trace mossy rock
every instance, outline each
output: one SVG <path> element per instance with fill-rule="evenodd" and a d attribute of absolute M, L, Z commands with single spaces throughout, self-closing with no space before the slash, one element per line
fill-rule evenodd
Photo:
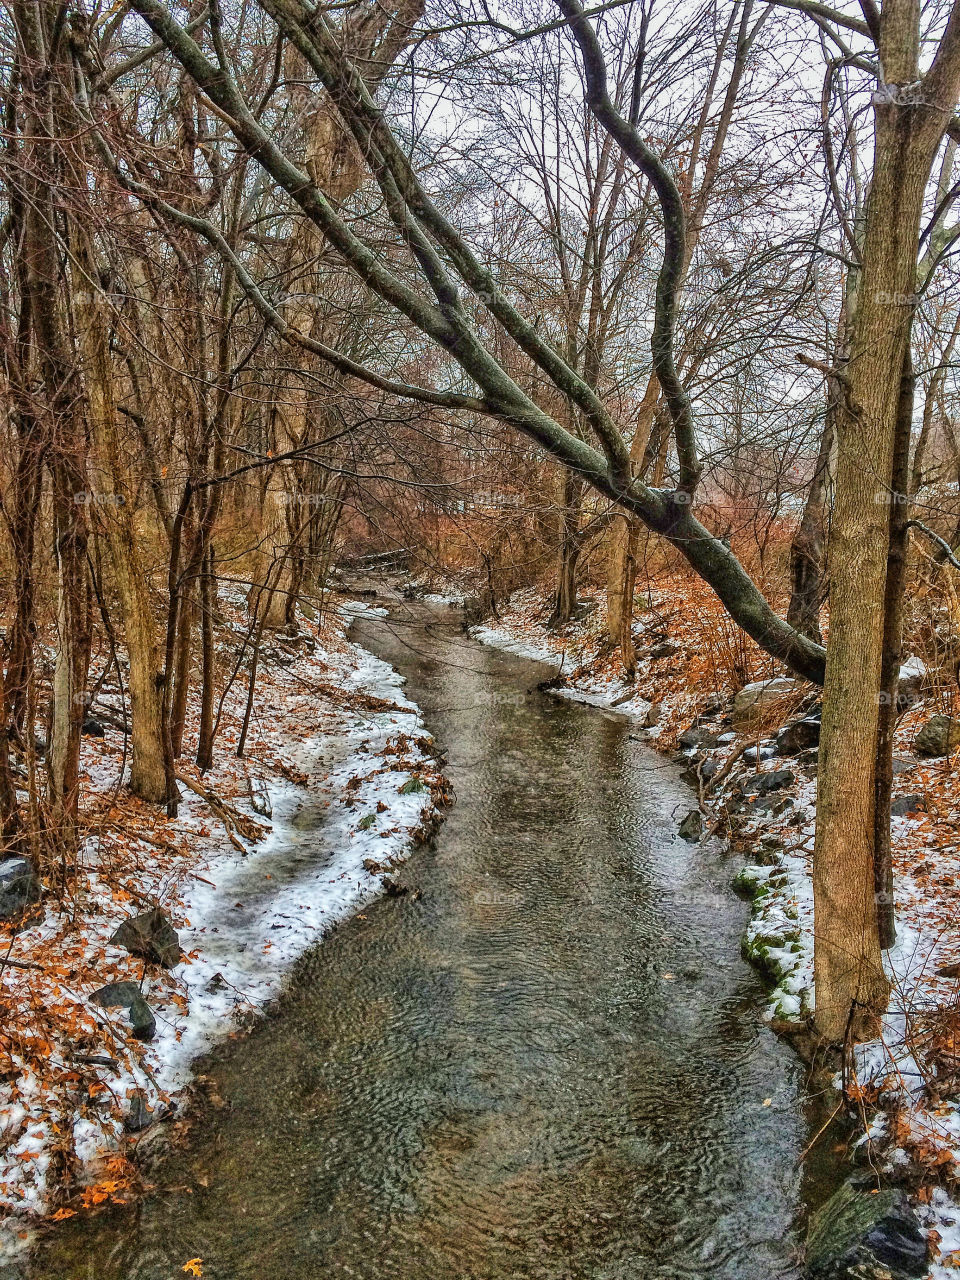
<path fill-rule="evenodd" d="M 732 883 L 732 887 L 738 895 L 751 900 L 756 900 L 769 892 L 768 885 L 768 879 L 763 868 L 747 865 L 738 872 Z"/>
<path fill-rule="evenodd" d="M 927 1275 L 927 1241 L 904 1192 L 899 1189 L 870 1190 L 867 1186 L 848 1182 L 814 1214 L 809 1226 L 806 1245 L 806 1273 L 810 1280 L 911 1280 Z"/>

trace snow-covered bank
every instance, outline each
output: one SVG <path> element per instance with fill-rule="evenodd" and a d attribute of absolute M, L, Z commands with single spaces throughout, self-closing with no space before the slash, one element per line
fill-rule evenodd
<path fill-rule="evenodd" d="M 263 662 L 257 685 L 256 716 L 243 761 L 232 753 L 247 688 L 241 680 L 227 704 L 215 767 L 202 778 L 186 764 L 182 772 L 215 795 L 240 822 L 229 833 L 215 807 L 186 787 L 178 819 L 171 821 L 118 789 L 123 760 L 120 732 L 84 740 L 86 838 L 77 876 L 61 904 L 51 894 L 27 927 L 3 936 L 0 965 L 3 1037 L 0 1050 L 0 1209 L 7 1213 L 6 1247 L 14 1246 L 35 1215 L 69 1216 L 81 1206 L 124 1195 L 132 1173 L 122 1153 L 155 1130 L 148 1123 L 174 1111 L 194 1057 L 259 1013 L 279 991 L 290 964 L 340 919 L 378 892 L 386 873 L 434 819 L 442 786 L 418 710 L 402 693 L 402 680 L 391 667 L 345 639 L 342 623 L 277 647 Z M 109 940 L 122 920 L 157 904 L 168 912 L 178 932 L 182 961 L 169 970 L 139 959 Z M 92 991 L 123 980 L 137 983 L 157 1023 L 148 1043 L 133 1038 L 122 1008 L 102 1009 L 90 1003 Z M 78 1200 L 60 1205 L 61 1188 L 86 1184 Z"/>
<path fill-rule="evenodd" d="M 518 593 L 495 622 L 472 629 L 482 641 L 560 664 L 557 692 L 639 716 L 655 744 L 685 758 L 705 816 L 704 829 L 727 830 L 748 861 L 737 877 L 737 886 L 754 904 L 744 941 L 744 953 L 770 976 L 768 1017 L 779 1022 L 799 1022 L 809 1015 L 814 1002 L 812 856 L 816 806 L 817 689 L 789 679 L 751 644 L 731 635 L 729 621 L 697 584 L 683 575 L 654 584 L 633 628 L 638 660 L 636 684 L 625 685 L 618 658 L 603 638 L 601 592 L 587 602 L 596 605 L 584 620 L 554 633 L 545 626 L 551 607 L 536 590 Z M 848 1092 L 865 1129 L 857 1155 L 909 1190 L 931 1242 L 933 1280 L 945 1280 L 960 1267 L 960 814 L 960 764 L 955 751 L 935 758 L 918 752 L 915 743 L 934 713 L 957 712 L 949 692 L 926 681 L 925 665 L 914 656 L 900 674 L 920 685 L 897 727 L 893 836 L 899 942 L 885 957 L 893 991 L 881 1039 L 859 1048 Z M 785 727 L 800 722 L 804 734 L 782 737 Z"/>

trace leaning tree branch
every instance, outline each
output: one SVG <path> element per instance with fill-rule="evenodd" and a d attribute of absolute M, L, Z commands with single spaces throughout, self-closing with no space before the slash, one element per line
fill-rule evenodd
<path fill-rule="evenodd" d="M 652 363 L 669 410 L 676 440 L 679 468 L 679 491 L 688 497 L 695 492 L 703 470 L 699 459 L 691 403 L 677 371 L 674 353 L 674 344 L 680 292 L 683 282 L 686 245 L 686 223 L 682 197 L 676 184 L 663 162 L 647 145 L 636 127 L 619 113 L 609 96 L 605 61 L 594 29 L 585 16 L 579 0 L 557 0 L 580 50 L 586 82 L 586 100 L 594 115 L 651 183 L 658 197 L 664 224 L 664 256 L 657 284 L 654 324 L 651 342 Z"/>
<path fill-rule="evenodd" d="M 954 567 L 960 570 L 960 564 L 948 542 L 934 531 L 917 519 L 912 519 L 906 522 L 905 528 L 915 528 L 937 545 L 945 559 Z"/>
<path fill-rule="evenodd" d="M 714 591 L 733 619 L 761 648 L 813 682 L 823 683 L 825 650 L 780 618 L 731 550 L 698 521 L 692 511 L 692 493 L 698 474 L 689 404 L 678 379 L 668 400 L 681 428 L 678 437 L 689 491 L 652 489 L 638 479 L 623 480 L 609 455 L 561 426 L 518 386 L 472 328 L 461 328 L 448 309 L 428 301 L 389 270 L 375 250 L 348 227 L 313 180 L 283 152 L 275 139 L 254 119 L 234 80 L 211 62 L 158 0 L 132 0 L 132 4 L 204 93 L 231 118 L 234 137 L 323 234 L 353 273 L 455 359 L 482 391 L 482 411 L 516 428 L 596 489 L 670 541 Z M 448 260 L 473 289 L 473 254 L 459 233 L 445 221 L 434 222 L 432 203 L 418 204 L 419 184 L 405 188 L 402 171 L 392 163 L 400 148 L 381 112 L 370 100 L 379 125 L 368 133 L 376 148 L 372 168 L 378 181 L 385 161 L 413 216 L 441 240 Z M 656 357 L 667 374 L 673 373 L 671 307 L 675 308 L 675 259 L 671 254 L 658 291 L 659 325 Z M 656 174 L 665 199 L 675 198 L 676 188 L 659 159 L 647 152 L 649 173 Z M 556 386 L 577 403 L 571 369 L 560 360 Z M 369 122 L 358 114 L 355 94 L 343 115 L 351 125 L 366 130 Z M 627 129 L 625 151 L 643 157 L 645 148 L 635 131 Z M 247 274 L 237 279 L 245 289 L 254 283 Z M 503 309 L 505 330 L 510 333 L 511 316 Z M 677 224 L 673 222 L 671 248 L 676 249 Z M 334 86 L 351 86 L 341 75 Z M 579 6 L 570 25 L 579 26 Z M 610 122 L 624 124 L 615 111 Z"/>

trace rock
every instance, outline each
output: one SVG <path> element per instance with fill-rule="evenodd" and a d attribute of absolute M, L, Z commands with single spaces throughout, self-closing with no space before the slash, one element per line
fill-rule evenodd
<path fill-rule="evenodd" d="M 927 1275 L 927 1241 L 904 1192 L 894 1188 L 873 1192 L 848 1182 L 812 1216 L 806 1241 L 806 1274 L 812 1280 L 909 1280 Z"/>
<path fill-rule="evenodd" d="M 708 730 L 695 725 L 692 725 L 678 737 L 678 744 L 682 749 L 711 748 L 716 745 L 716 734 Z"/>
<path fill-rule="evenodd" d="M 92 993 L 89 998 L 91 1002 L 106 1009 L 117 1008 L 125 1008 L 134 1038 L 144 1041 L 152 1041 L 156 1032 L 156 1020 L 146 1001 L 143 997 L 136 983 L 129 981 L 108 984 Z"/>
<path fill-rule="evenodd" d="M 381 882 L 387 896 L 397 898 L 405 895 L 409 892 L 408 888 L 389 876 L 384 876 Z"/>
<path fill-rule="evenodd" d="M 88 736 L 102 738 L 106 735 L 103 725 L 93 717 L 88 716 L 84 720 L 82 726 L 82 734 Z"/>
<path fill-rule="evenodd" d="M 741 784 L 743 792 L 762 795 L 792 786 L 796 778 L 793 770 L 784 769 L 757 773 Z"/>
<path fill-rule="evenodd" d="M 681 779 L 696 789 L 703 782 L 709 782 L 717 772 L 720 766 L 718 761 L 708 758 L 698 752 L 688 759 L 688 766 L 681 774 Z"/>
<path fill-rule="evenodd" d="M 946 715 L 939 714 L 931 717 L 916 735 L 913 745 L 917 754 L 928 758 L 944 756 L 952 752 L 960 743 L 960 721 Z"/>
<path fill-rule="evenodd" d="M 821 727 L 819 720 L 812 717 L 807 717 L 791 723 L 784 727 L 777 736 L 777 750 L 780 755 L 792 756 L 819 744 Z"/>
<path fill-rule="evenodd" d="M 775 753 L 775 744 L 768 742 L 754 747 L 749 747 L 745 749 L 741 757 L 744 763 L 749 764 L 757 764 L 764 760 L 773 757 Z"/>
<path fill-rule="evenodd" d="M 26 908 L 39 899 L 41 891 L 39 882 L 29 861 L 21 857 L 14 857 L 0 861 L 0 920 L 9 920 L 18 917 Z"/>
<path fill-rule="evenodd" d="M 644 728 L 652 728 L 659 724 L 662 717 L 663 706 L 661 702 L 655 702 L 650 704 L 642 723 Z"/>
<path fill-rule="evenodd" d="M 922 811 L 926 811 L 926 799 L 920 795 L 907 795 L 899 797 L 891 802 L 890 811 L 892 816 L 896 817 L 903 816 Z"/>
<path fill-rule="evenodd" d="M 170 969 L 180 962 L 180 949 L 178 936 L 165 912 L 158 907 L 124 921 L 109 939 L 111 943 L 125 948 L 129 952 Z"/>
<path fill-rule="evenodd" d="M 703 831 L 703 824 L 702 815 L 699 809 L 691 809 L 680 825 L 678 833 L 681 838 L 692 843 L 697 843 L 701 839 Z"/>
<path fill-rule="evenodd" d="M 302 598 L 299 603 L 300 611 L 307 620 L 314 621 L 317 619 L 317 609 L 308 601 Z"/>
<path fill-rule="evenodd" d="M 732 706 L 732 720 L 735 727 L 747 727 L 770 707 L 791 694 L 799 694 L 806 687 L 804 682 L 786 677 L 780 677 L 748 684 L 735 695 Z"/>
<path fill-rule="evenodd" d="M 791 798 L 772 795 L 763 795 L 749 801 L 743 805 L 743 809 L 758 814 L 768 814 L 774 816 L 779 816 L 793 807 L 794 803 Z"/>
<path fill-rule="evenodd" d="M 156 1112 L 147 1103 L 146 1098 L 142 1091 L 138 1089 L 131 1100 L 124 1121 L 124 1129 L 130 1133 L 139 1133 L 149 1127 L 157 1117 Z"/>

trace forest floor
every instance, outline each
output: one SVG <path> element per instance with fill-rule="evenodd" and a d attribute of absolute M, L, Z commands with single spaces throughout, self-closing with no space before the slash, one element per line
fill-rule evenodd
<path fill-rule="evenodd" d="M 78 867 L 45 894 L 26 921 L 0 929 L 0 1215 L 0 1251 L 18 1247 L 38 1219 L 62 1219 L 93 1205 L 127 1198 L 138 1190 L 136 1147 L 155 1140 L 181 1112 L 194 1058 L 224 1037 L 239 1034 L 278 994 L 288 967 L 338 920 L 390 885 L 388 872 L 435 822 L 444 785 L 417 707 L 405 698 L 395 671 L 345 638 L 349 607 L 322 628 L 308 623 L 296 642 L 271 636 L 261 654 L 252 722 L 243 759 L 235 754 L 248 686 L 243 674 L 225 699 L 214 768 L 202 776 L 189 761 L 197 738 L 198 706 L 190 705 L 181 765 L 183 801 L 176 820 L 132 797 L 122 785 L 125 763 L 122 726 L 119 690 L 106 680 L 91 714 L 104 713 L 103 734 L 83 740 L 82 844 Z M 110 940 L 122 920 L 161 907 L 177 931 L 181 957 L 170 969 L 136 956 Z M 124 1007 L 101 1008 L 89 999 L 97 989 L 121 981 L 135 983 L 156 1023 L 152 1039 L 136 1039 Z M 217 643 L 223 670 L 232 670 L 247 635 L 243 601 L 223 601 Z"/>
<path fill-rule="evenodd" d="M 816 746 L 795 749 L 819 714 L 819 692 L 812 685 L 785 679 L 787 673 L 735 630 L 711 591 L 683 572 L 655 579 L 638 611 L 633 633 L 639 658 L 636 683 L 625 684 L 619 657 L 603 639 L 603 592 L 584 592 L 581 619 L 557 631 L 547 627 L 552 602 L 535 589 L 516 593 L 495 619 L 472 629 L 477 639 L 561 664 L 555 692 L 638 717 L 652 744 L 684 761 L 700 800 L 687 833 L 691 839 L 730 835 L 733 850 L 745 856 L 736 887 L 754 903 L 743 952 L 766 972 L 770 982 L 768 1015 L 777 1029 L 790 1035 L 811 1010 L 813 997 L 813 911 L 811 869 L 816 799 Z M 915 653 L 900 673 L 918 692 L 897 726 L 894 837 L 898 943 L 885 956 L 893 993 L 881 1040 L 859 1047 L 848 1069 L 847 1091 L 858 1109 L 860 1137 L 852 1154 L 856 1161 L 907 1187 L 930 1238 L 934 1280 L 947 1280 L 960 1264 L 960 752 L 924 759 L 914 750 L 917 733 L 935 714 L 956 713 L 956 681 L 938 683 Z M 780 732 L 800 720 L 806 723 L 791 739 Z"/>

